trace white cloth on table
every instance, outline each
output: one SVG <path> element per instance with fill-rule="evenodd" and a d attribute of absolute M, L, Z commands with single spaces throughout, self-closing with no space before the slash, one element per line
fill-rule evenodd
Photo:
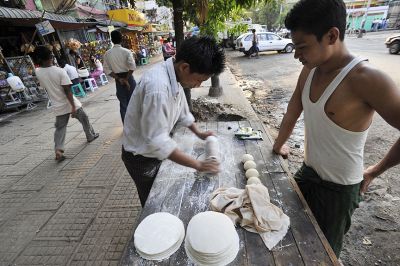
<path fill-rule="evenodd" d="M 238 224 L 248 231 L 259 234 L 267 248 L 271 250 L 287 233 L 290 223 L 289 217 L 278 207 L 271 203 L 268 190 L 263 184 L 252 184 L 250 185 L 246 185 L 245 189 L 240 189 L 232 187 L 228 188 L 218 188 L 212 195 L 211 202 L 211 209 L 215 211 L 223 212 L 236 224 Z"/>

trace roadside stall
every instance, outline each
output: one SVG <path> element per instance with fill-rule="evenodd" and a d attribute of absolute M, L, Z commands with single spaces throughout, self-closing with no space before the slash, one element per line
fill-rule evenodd
<path fill-rule="evenodd" d="M 107 11 L 107 16 L 108 14 L 110 20 L 124 23 L 128 26 L 121 28 L 121 32 L 123 35 L 123 40 L 122 44 L 125 48 L 129 49 L 137 55 L 142 47 L 139 46 L 143 45 L 145 38 L 143 34 L 143 29 L 147 22 L 144 14 L 136 10 L 132 9 L 118 9 L 112 10 Z"/>
<path fill-rule="evenodd" d="M 231 121 L 227 122 L 216 122 L 198 123 L 199 128 L 214 131 L 218 136 L 213 142 L 203 141 L 189 131 L 183 128 L 174 133 L 174 138 L 184 152 L 202 160 L 209 158 L 220 161 L 220 173 L 216 175 L 200 173 L 168 160 L 163 161 L 152 187 L 146 203 L 136 224 L 131 238 L 121 261 L 121 265 L 238 265 L 340 265 L 336 257 L 304 199 L 295 181 L 287 175 L 280 157 L 272 152 L 272 138 L 268 134 L 260 121 Z M 250 135 L 243 131 L 243 127 L 252 129 Z"/>
<path fill-rule="evenodd" d="M 40 88 L 38 81 L 35 74 L 35 65 L 33 64 L 31 56 L 37 46 L 42 45 L 47 45 L 53 52 L 57 60 L 65 56 L 64 48 L 60 36 L 64 36 L 63 32 L 68 31 L 75 36 L 78 33 L 74 32 L 94 23 L 78 23 L 74 17 L 37 11 L 23 10 L 12 8 L 0 7 L 0 22 L 8 26 L 0 29 L 0 46 L 2 47 L 0 65 L 0 111 L 12 108 L 23 106 L 32 107 L 32 102 L 39 101 L 47 99 L 47 94 L 44 89 Z"/>

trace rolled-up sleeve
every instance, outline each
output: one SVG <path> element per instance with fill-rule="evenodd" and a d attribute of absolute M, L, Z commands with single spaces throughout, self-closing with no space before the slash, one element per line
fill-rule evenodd
<path fill-rule="evenodd" d="M 103 68 L 103 72 L 107 74 L 108 75 L 110 75 L 112 73 L 112 69 L 109 62 L 107 54 L 105 54 L 104 59 Z"/>
<path fill-rule="evenodd" d="M 166 101 L 166 97 L 163 94 L 163 92 L 153 92 L 145 95 L 144 97 L 141 122 L 140 121 L 143 136 L 144 136 L 147 148 L 146 150 L 152 155 L 160 160 L 163 160 L 169 157 L 172 152 L 176 149 L 177 143 L 169 136 L 168 117 L 168 110 Z"/>
<path fill-rule="evenodd" d="M 188 127 L 192 125 L 195 121 L 194 117 L 190 111 L 186 100 L 186 97 L 183 97 L 182 101 L 183 107 L 178 120 L 177 123 L 178 126 L 184 127 Z"/>

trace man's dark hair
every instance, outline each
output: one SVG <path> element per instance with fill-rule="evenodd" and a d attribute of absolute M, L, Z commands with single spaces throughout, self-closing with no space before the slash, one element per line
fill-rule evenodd
<path fill-rule="evenodd" d="M 58 62 L 60 67 L 63 68 L 64 68 L 67 63 L 67 61 L 65 59 L 61 58 Z"/>
<path fill-rule="evenodd" d="M 165 39 L 164 41 L 163 39 L 163 44 L 169 43 L 169 41 Z"/>
<path fill-rule="evenodd" d="M 53 56 L 52 52 L 48 47 L 44 46 L 38 46 L 37 48 L 36 46 L 34 53 L 35 63 L 39 64 L 39 65 L 46 61 L 47 61 L 53 58 Z"/>
<path fill-rule="evenodd" d="M 254 33 L 257 31 L 254 29 L 251 30 L 253 34 Z"/>
<path fill-rule="evenodd" d="M 122 41 L 122 36 L 121 32 L 115 30 L 111 32 L 111 41 L 115 44 L 120 44 Z"/>
<path fill-rule="evenodd" d="M 218 46 L 216 41 L 213 37 L 205 36 L 200 38 L 196 37 L 192 37 L 187 39 L 183 41 L 176 56 L 176 62 L 183 61 L 190 65 L 190 71 L 195 73 L 211 75 L 215 74 L 219 74 L 224 71 L 225 63 L 225 54 L 222 48 Z"/>
<path fill-rule="evenodd" d="M 318 41 L 322 41 L 322 36 L 328 32 L 333 27 L 337 27 L 340 32 L 339 37 L 342 42 L 344 40 L 346 25 L 346 7 L 343 0 L 301 0 L 295 4 L 288 14 L 285 19 L 285 24 L 286 28 L 292 31 L 302 30 L 306 33 L 315 35 Z"/>

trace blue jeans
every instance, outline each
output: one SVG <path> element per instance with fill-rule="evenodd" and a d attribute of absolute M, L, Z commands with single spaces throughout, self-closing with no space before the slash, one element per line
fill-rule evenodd
<path fill-rule="evenodd" d="M 128 80 L 130 87 L 129 89 L 122 85 L 117 81 L 116 82 L 116 95 L 120 103 L 120 113 L 122 121 L 124 124 L 124 119 L 128 104 L 131 96 L 134 90 L 136 85 L 136 81 L 135 81 L 133 76 L 129 76 Z M 122 77 L 126 77 L 126 73 L 118 73 L 117 75 Z"/>

